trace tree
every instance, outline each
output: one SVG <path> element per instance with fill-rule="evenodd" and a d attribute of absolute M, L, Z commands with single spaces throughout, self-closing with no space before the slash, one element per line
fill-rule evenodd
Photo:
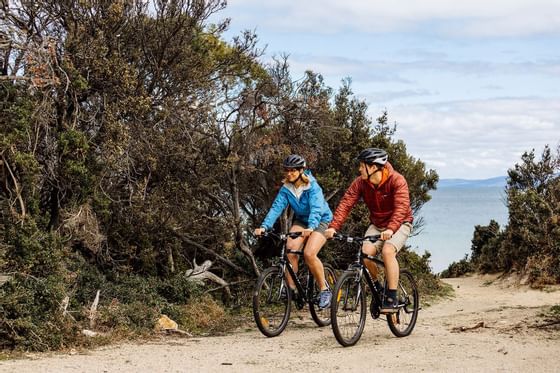
<path fill-rule="evenodd" d="M 508 225 L 505 232 L 505 240 L 500 255 L 500 259 L 506 269 L 524 270 L 529 273 L 533 282 L 558 282 L 560 278 L 560 231 L 557 218 L 560 214 L 560 181 L 557 174 L 560 169 L 560 159 L 559 154 L 553 155 L 549 147 L 545 146 L 540 159 L 536 161 L 534 151 L 524 153 L 521 158 L 521 162 L 508 171 L 508 179 L 506 188 L 509 214 Z"/>

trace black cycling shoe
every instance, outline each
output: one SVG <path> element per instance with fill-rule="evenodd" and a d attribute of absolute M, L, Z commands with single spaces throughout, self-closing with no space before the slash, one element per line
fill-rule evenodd
<path fill-rule="evenodd" d="M 399 309 L 397 298 L 385 297 L 384 297 L 380 311 L 380 313 L 385 314 L 397 313 Z"/>

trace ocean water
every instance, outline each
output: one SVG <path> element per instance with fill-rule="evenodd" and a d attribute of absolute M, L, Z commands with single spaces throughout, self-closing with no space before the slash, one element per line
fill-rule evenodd
<path fill-rule="evenodd" d="M 495 186 L 489 187 L 464 187 L 448 186 L 431 192 L 432 199 L 422 207 L 419 215 L 424 218 L 424 224 L 420 233 L 409 238 L 408 242 L 413 250 L 420 254 L 428 250 L 431 254 L 431 267 L 434 272 L 438 273 L 447 268 L 450 263 L 460 260 L 467 254 L 471 254 L 471 243 L 475 225 L 488 225 L 491 219 L 496 220 L 502 228 L 507 223 L 508 213 L 505 203 L 505 195 L 504 188 Z"/>

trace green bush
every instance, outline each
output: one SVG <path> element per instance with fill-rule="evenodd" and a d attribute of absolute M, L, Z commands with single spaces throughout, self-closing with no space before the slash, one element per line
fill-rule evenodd
<path fill-rule="evenodd" d="M 436 275 L 431 271 L 430 262 L 431 253 L 426 251 L 423 255 L 420 255 L 406 247 L 399 252 L 398 257 L 401 267 L 410 270 L 416 279 L 420 294 L 423 299 L 447 295 L 449 291 L 448 286 L 442 283 Z"/>
<path fill-rule="evenodd" d="M 63 317 L 61 307 L 61 303 L 65 293 L 64 285 L 57 276 L 50 276 L 39 278 L 29 275 L 18 274 L 0 288 L 0 348 L 9 349 L 44 351 L 64 348 L 74 344 L 78 338 L 78 325 Z"/>
<path fill-rule="evenodd" d="M 542 153 L 540 160 L 536 159 L 534 150 L 522 155 L 521 162 L 509 170 L 506 189 L 508 212 L 508 223 L 502 231 L 493 219 L 488 226 L 475 226 L 472 243 L 472 263 L 479 272 L 507 272 L 514 271 L 527 274 L 530 284 L 537 286 L 548 284 L 560 283 L 560 179 L 557 174 L 560 169 L 560 152 L 554 156 L 547 145 Z"/>
<path fill-rule="evenodd" d="M 468 257 L 468 254 L 466 254 L 465 257 L 458 262 L 452 262 L 448 267 L 448 268 L 441 272 L 440 275 L 443 278 L 449 278 L 460 277 L 475 271 L 475 267 L 472 262 Z"/>

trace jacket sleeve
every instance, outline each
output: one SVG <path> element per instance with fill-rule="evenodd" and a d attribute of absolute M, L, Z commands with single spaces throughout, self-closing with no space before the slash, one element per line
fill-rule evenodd
<path fill-rule="evenodd" d="M 409 191 L 407 183 L 403 176 L 399 176 L 395 181 L 394 188 L 395 188 L 394 195 L 394 204 L 393 213 L 386 227 L 394 232 L 395 232 L 399 229 L 402 224 L 407 216 L 410 208 L 410 202 Z"/>
<path fill-rule="evenodd" d="M 308 228 L 313 230 L 317 228 L 320 223 L 323 210 L 323 206 L 325 206 L 325 201 L 322 189 L 317 182 L 313 182 L 313 184 L 310 190 L 309 203 L 310 201 L 310 214 L 308 220 Z"/>
<path fill-rule="evenodd" d="M 260 226 L 267 230 L 271 230 L 276 221 L 288 204 L 288 201 L 285 194 L 281 188 L 274 201 L 268 213 Z"/>
<path fill-rule="evenodd" d="M 361 182 L 360 178 L 358 176 L 353 182 L 345 193 L 336 210 L 332 221 L 329 226 L 329 228 L 333 228 L 338 231 L 341 227 L 344 222 L 352 209 L 354 207 L 361 197 L 361 192 L 360 188 Z"/>

